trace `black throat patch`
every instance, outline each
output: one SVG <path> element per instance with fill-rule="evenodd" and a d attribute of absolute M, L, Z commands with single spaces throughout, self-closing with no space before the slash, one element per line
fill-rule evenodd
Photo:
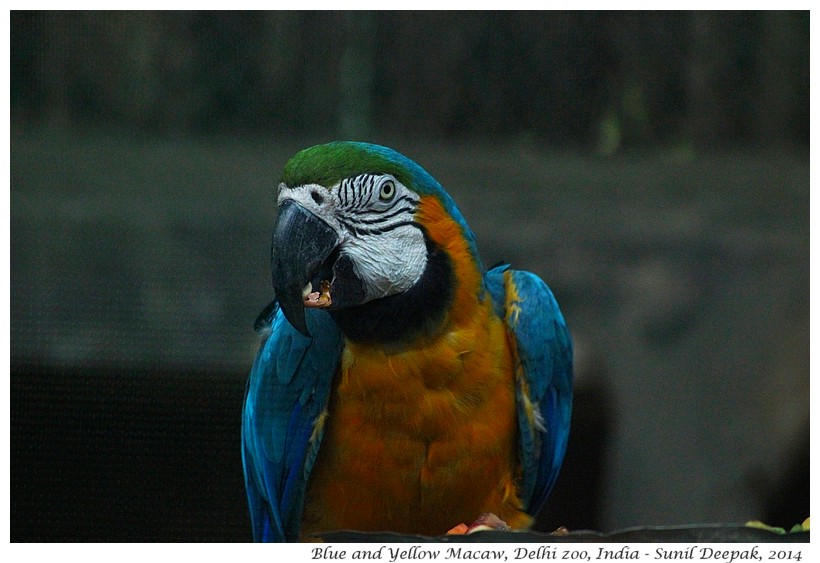
<path fill-rule="evenodd" d="M 427 249 L 427 264 L 421 278 L 414 286 L 405 292 L 374 300 L 355 307 L 329 311 L 345 336 L 355 342 L 360 343 L 396 346 L 413 340 L 421 336 L 434 333 L 441 323 L 447 309 L 451 305 L 454 294 L 454 273 L 450 257 L 433 243 L 425 234 Z"/>

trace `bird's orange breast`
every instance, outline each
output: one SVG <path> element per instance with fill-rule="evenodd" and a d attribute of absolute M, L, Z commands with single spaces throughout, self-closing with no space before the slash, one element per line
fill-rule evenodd
<path fill-rule="evenodd" d="M 472 522 L 483 512 L 493 512 L 513 527 L 525 527 L 531 520 L 521 509 L 514 485 L 517 469 L 514 369 L 506 329 L 493 311 L 489 296 L 482 295 L 480 274 L 462 236 L 451 236 L 456 225 L 433 197 L 423 199 L 420 212 L 431 237 L 452 256 L 457 282 L 453 305 L 439 333 L 398 351 L 346 342 L 326 414 L 318 423 L 324 425 L 324 438 L 308 484 L 301 534 L 337 529 L 384 530 L 439 535 L 461 522 Z"/>

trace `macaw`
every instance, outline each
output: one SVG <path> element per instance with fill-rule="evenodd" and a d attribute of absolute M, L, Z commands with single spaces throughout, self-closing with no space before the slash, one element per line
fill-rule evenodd
<path fill-rule="evenodd" d="M 432 176 L 412 160 L 387 147 L 357 142 L 334 142 L 301 150 L 286 163 L 278 193 L 278 215 L 272 237 L 271 266 L 275 299 L 260 315 L 256 325 L 264 337 L 248 379 L 242 419 L 242 457 L 254 540 L 259 541 L 298 541 L 318 532 L 342 529 L 440 535 L 460 522 L 470 522 L 484 513 L 492 513 L 513 529 L 528 528 L 554 485 L 567 447 L 572 399 L 572 339 L 552 292 L 538 276 L 502 264 L 484 271 L 473 234 L 452 199 Z"/>

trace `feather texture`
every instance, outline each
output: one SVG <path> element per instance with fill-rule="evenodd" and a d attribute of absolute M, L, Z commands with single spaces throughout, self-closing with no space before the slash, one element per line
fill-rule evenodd
<path fill-rule="evenodd" d="M 310 148 L 297 154 L 286 166 L 282 181 L 288 186 L 317 185 L 329 187 L 360 174 L 391 174 L 419 196 L 412 223 L 422 232 L 428 260 L 425 272 L 409 290 L 347 308 L 305 311 L 309 338 L 293 328 L 275 302 L 265 309 L 255 324 L 264 337 L 248 380 L 243 414 L 242 455 L 255 541 L 296 541 L 315 531 L 343 528 L 441 534 L 460 521 L 472 521 L 482 512 L 494 512 L 515 529 L 529 526 L 553 487 L 566 450 L 572 403 L 572 341 L 556 301 L 546 284 L 537 276 L 501 265 L 484 272 L 473 234 L 449 195 L 422 167 L 389 148 L 361 143 L 337 142 Z"/>
<path fill-rule="evenodd" d="M 519 433 L 519 452 L 522 472 L 520 490 L 527 512 L 534 515 L 540 511 L 553 487 L 565 454 L 569 432 L 572 404 L 573 344 L 564 318 L 550 289 L 538 276 L 529 272 L 512 270 L 508 265 L 499 265 L 487 272 L 485 279 L 497 312 L 504 320 L 513 338 Z"/>
<path fill-rule="evenodd" d="M 298 539 L 306 485 L 322 436 L 322 417 L 327 405 L 332 377 L 341 355 L 342 343 L 340 333 L 324 311 L 309 311 L 306 319 L 313 338 L 306 337 L 291 327 L 278 307 L 273 307 L 268 314 L 271 330 L 261 346 L 250 374 L 246 393 L 242 425 L 243 463 L 254 537 L 256 541 L 292 541 Z"/>

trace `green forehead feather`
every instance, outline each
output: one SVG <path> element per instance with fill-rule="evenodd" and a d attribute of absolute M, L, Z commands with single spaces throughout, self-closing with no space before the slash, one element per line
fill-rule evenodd
<path fill-rule="evenodd" d="M 461 227 L 471 249 L 474 259 L 480 264 L 480 258 L 476 248 L 474 236 L 454 202 L 438 182 L 419 165 L 396 151 L 383 146 L 359 142 L 337 141 L 304 149 L 291 158 L 284 167 L 282 182 L 291 188 L 307 184 L 316 184 L 329 188 L 344 179 L 366 173 L 375 174 L 391 174 L 403 185 L 421 195 L 431 195 L 436 197 L 453 218 Z"/>
<path fill-rule="evenodd" d="M 388 148 L 364 143 L 348 142 L 334 142 L 304 149 L 291 158 L 284 167 L 282 180 L 285 184 L 292 187 L 310 183 L 330 187 L 345 178 L 365 173 L 380 174 L 391 174 L 403 184 L 411 188 L 417 188 L 412 168 L 417 166 L 413 162 Z"/>

